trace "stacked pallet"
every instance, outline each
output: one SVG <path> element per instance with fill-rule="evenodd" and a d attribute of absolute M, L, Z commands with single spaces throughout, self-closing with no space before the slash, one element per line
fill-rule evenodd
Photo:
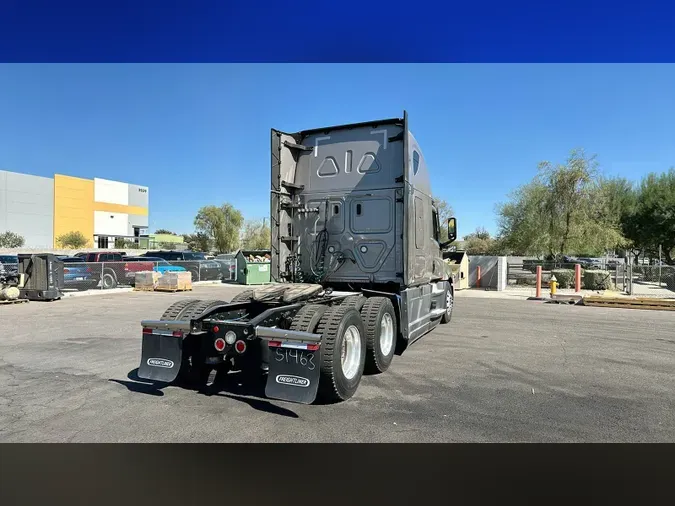
<path fill-rule="evenodd" d="M 192 279 L 190 271 L 183 271 L 181 272 L 167 272 L 159 278 L 157 285 L 155 288 L 156 291 L 166 291 L 170 292 L 185 291 L 192 291 Z"/>
<path fill-rule="evenodd" d="M 159 280 L 162 274 L 154 271 L 144 271 L 142 272 L 135 272 L 135 280 L 134 289 L 138 291 L 154 291 L 157 286 Z"/>

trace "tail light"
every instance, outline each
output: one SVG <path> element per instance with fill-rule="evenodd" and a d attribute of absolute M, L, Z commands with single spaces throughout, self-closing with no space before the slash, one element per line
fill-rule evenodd
<path fill-rule="evenodd" d="M 181 330 L 173 330 L 170 335 L 173 337 L 177 337 L 181 338 L 184 336 L 184 332 Z M 155 331 L 151 328 L 143 328 L 142 331 L 143 334 L 153 334 Z M 157 331 L 158 335 L 169 335 L 168 332 L 164 331 Z"/>
<path fill-rule="evenodd" d="M 71 271 L 67 268 L 64 268 L 64 273 L 68 273 Z"/>
<path fill-rule="evenodd" d="M 240 354 L 244 353 L 246 350 L 246 343 L 242 340 L 240 340 L 235 343 L 235 351 Z"/>
<path fill-rule="evenodd" d="M 309 351 L 317 351 L 320 346 L 317 342 L 316 344 L 294 344 L 285 347 L 291 347 L 297 349 L 305 349 Z M 271 340 L 273 341 L 268 341 L 268 347 L 282 347 L 284 343 L 281 341 L 277 341 Z"/>
<path fill-rule="evenodd" d="M 225 340 L 221 338 L 217 338 L 214 342 L 215 349 L 219 352 L 221 352 L 225 349 L 226 345 Z"/>

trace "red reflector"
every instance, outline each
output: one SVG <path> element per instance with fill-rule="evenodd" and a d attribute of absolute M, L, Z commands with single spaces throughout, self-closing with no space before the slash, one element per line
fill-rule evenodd
<path fill-rule="evenodd" d="M 310 351 L 315 351 L 319 349 L 319 344 L 308 344 L 307 346 L 307 350 Z"/>
<path fill-rule="evenodd" d="M 143 333 L 146 334 L 152 334 L 152 329 L 148 328 L 143 328 Z"/>
<path fill-rule="evenodd" d="M 279 341 L 269 341 L 268 344 L 271 347 L 279 347 L 283 344 Z"/>
<path fill-rule="evenodd" d="M 213 332 L 218 333 L 219 331 L 220 330 L 218 326 L 214 326 L 213 328 Z"/>
<path fill-rule="evenodd" d="M 172 332 L 173 337 L 183 337 L 183 331 L 179 330 L 177 330 Z"/>
<path fill-rule="evenodd" d="M 219 352 L 224 350 L 226 346 L 226 342 L 221 338 L 219 338 L 215 340 L 214 345 L 217 351 L 219 351 Z"/>
<path fill-rule="evenodd" d="M 246 350 L 246 344 L 245 342 L 240 340 L 235 343 L 235 349 L 237 352 L 241 354 L 242 353 Z"/>

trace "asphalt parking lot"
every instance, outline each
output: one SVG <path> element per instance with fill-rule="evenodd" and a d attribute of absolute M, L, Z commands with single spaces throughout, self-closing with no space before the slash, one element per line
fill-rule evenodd
<path fill-rule="evenodd" d="M 140 319 L 157 318 L 170 303 L 184 297 L 229 299 L 239 288 L 222 285 L 196 287 L 190 295 L 135 292 L 70 298 L 55 302 L 0 306 L 0 441 L 11 442 L 562 442 L 630 442 L 675 441 L 675 313 L 553 305 L 517 300 L 458 297 L 452 323 L 438 328 L 394 360 L 392 368 L 381 376 L 365 376 L 355 397 L 338 405 L 310 406 L 265 400 L 258 386 L 232 382 L 226 390 L 208 395 L 171 386 L 160 390 L 135 380 L 134 372 L 140 360 Z"/>

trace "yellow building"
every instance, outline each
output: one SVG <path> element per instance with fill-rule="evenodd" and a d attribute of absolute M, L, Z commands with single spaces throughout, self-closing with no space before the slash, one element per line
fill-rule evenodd
<path fill-rule="evenodd" d="M 81 232 L 89 242 L 86 247 L 113 248 L 116 238 L 132 239 L 147 234 L 149 193 L 148 187 L 101 179 L 85 179 L 58 174 L 51 178 L 18 173 L 0 170 L 0 232 L 11 231 L 24 237 L 26 247 L 39 248 L 59 248 L 58 237 L 69 232 Z"/>
<path fill-rule="evenodd" d="M 79 231 L 92 242 L 87 247 L 112 248 L 116 238 L 132 239 L 147 234 L 149 193 L 147 187 L 96 178 L 92 180 L 57 174 L 54 177 L 54 247 L 59 247 L 58 237 L 68 232 Z"/>

